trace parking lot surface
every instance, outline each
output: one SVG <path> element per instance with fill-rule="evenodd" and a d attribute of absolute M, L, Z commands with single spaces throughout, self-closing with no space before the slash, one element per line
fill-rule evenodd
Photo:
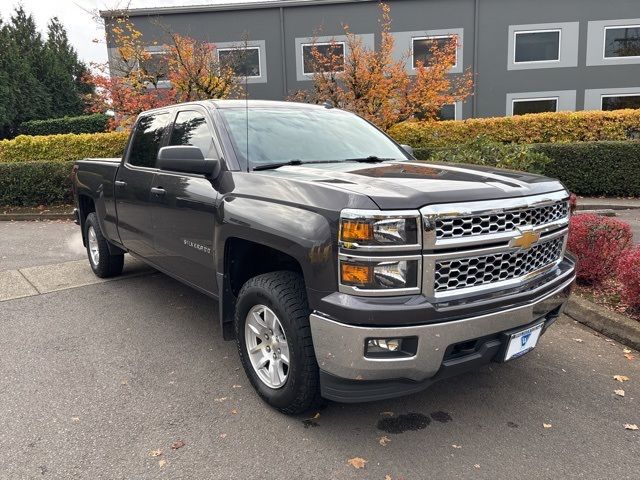
<path fill-rule="evenodd" d="M 311 479 L 538 478 L 637 479 L 640 454 L 640 431 L 625 430 L 624 424 L 640 424 L 640 355 L 563 317 L 546 333 L 533 353 L 508 364 L 495 364 L 435 385 L 420 394 L 388 401 L 350 405 L 330 403 L 324 409 L 295 417 L 284 416 L 265 405 L 252 390 L 241 369 L 234 342 L 224 342 L 217 323 L 217 303 L 162 274 L 141 270 L 136 276 L 101 283 L 75 282 L 64 276 L 78 276 L 82 265 L 65 257 L 57 279 L 66 286 L 0 302 L 0 478 L 121 479 Z M 629 377 L 627 382 L 615 381 L 614 374 Z M 13 264 L 15 270 L 34 266 Z M 623 389 L 624 397 L 613 392 Z"/>

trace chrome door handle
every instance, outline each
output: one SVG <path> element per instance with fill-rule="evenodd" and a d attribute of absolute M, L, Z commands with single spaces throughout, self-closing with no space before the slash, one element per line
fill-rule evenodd
<path fill-rule="evenodd" d="M 117 180 L 114 182 L 117 187 L 126 187 L 127 183 L 124 181 Z"/>
<path fill-rule="evenodd" d="M 163 188 L 157 187 L 152 187 L 151 189 L 151 193 L 158 196 L 164 196 L 166 192 Z"/>

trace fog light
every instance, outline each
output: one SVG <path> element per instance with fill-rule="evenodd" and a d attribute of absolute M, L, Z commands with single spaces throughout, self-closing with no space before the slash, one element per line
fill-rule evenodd
<path fill-rule="evenodd" d="M 374 358 L 389 358 L 412 357 L 417 355 L 418 337 L 412 335 L 411 337 L 391 338 L 370 338 L 365 340 L 365 357 Z"/>
<path fill-rule="evenodd" d="M 367 353 L 374 353 L 395 352 L 400 350 L 401 343 L 402 339 L 369 339 L 367 342 Z"/>

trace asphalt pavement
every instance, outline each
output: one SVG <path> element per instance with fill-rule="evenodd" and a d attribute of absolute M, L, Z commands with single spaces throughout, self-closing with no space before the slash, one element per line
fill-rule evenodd
<path fill-rule="evenodd" d="M 373 479 L 536 478 L 635 479 L 639 478 L 640 431 L 625 430 L 624 424 L 640 424 L 640 355 L 564 317 L 550 329 L 533 352 L 508 364 L 495 364 L 437 384 L 422 393 L 400 399 L 356 405 L 329 403 L 325 409 L 290 418 L 270 409 L 254 394 L 241 368 L 234 342 L 224 342 L 217 324 L 217 303 L 164 275 L 147 271 L 132 277 L 101 283 L 62 281 L 59 289 L 42 289 L 33 295 L 0 302 L 0 479 L 44 478 L 119 479 Z M 68 257 L 60 259 L 59 277 L 78 275 L 81 264 Z M 11 269 L 28 269 L 35 266 L 25 261 L 11 264 Z M 614 374 L 629 377 L 625 383 L 614 380 Z M 624 398 L 613 391 L 624 389 Z M 5 245 L 4 229 L 0 249 Z"/>

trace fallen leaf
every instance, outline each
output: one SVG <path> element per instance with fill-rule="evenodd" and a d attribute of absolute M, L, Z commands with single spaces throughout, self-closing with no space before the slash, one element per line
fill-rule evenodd
<path fill-rule="evenodd" d="M 157 457 L 161 455 L 162 455 L 163 451 L 162 449 L 157 449 L 149 452 L 149 456 L 153 457 Z"/>
<path fill-rule="evenodd" d="M 221 397 L 217 398 L 214 398 L 214 402 L 222 402 L 228 399 L 228 397 Z"/>
<path fill-rule="evenodd" d="M 172 444 L 171 447 L 174 450 L 181 448 L 186 445 L 184 441 L 182 440 L 178 440 Z"/>
<path fill-rule="evenodd" d="M 391 476 L 387 474 L 386 476 L 385 474 L 385 480 L 392 480 L 392 477 Z"/>
<path fill-rule="evenodd" d="M 552 428 L 552 424 L 543 423 L 543 427 L 546 429 Z"/>
<path fill-rule="evenodd" d="M 634 355 L 630 354 L 631 353 L 627 353 L 623 355 L 629 360 L 633 360 L 635 358 Z"/>
<path fill-rule="evenodd" d="M 160 459 L 158 463 L 159 463 L 159 466 L 162 470 L 165 467 L 166 463 L 167 463 L 165 459 Z"/>
<path fill-rule="evenodd" d="M 242 386 L 237 384 L 236 384 L 232 385 L 232 387 L 233 389 L 242 388 Z"/>
<path fill-rule="evenodd" d="M 222 437 L 223 439 L 227 437 L 227 433 L 222 433 L 219 435 L 221 439 Z"/>
<path fill-rule="evenodd" d="M 629 381 L 629 378 L 627 376 L 621 375 L 614 375 L 613 378 L 618 381 L 620 382 L 624 382 Z"/>
<path fill-rule="evenodd" d="M 623 349 L 623 353 L 630 353 L 632 352 L 631 349 L 625 348 Z"/>
<path fill-rule="evenodd" d="M 378 441 L 381 446 L 387 446 L 390 441 L 391 441 L 389 437 L 385 436 L 381 436 Z"/>
<path fill-rule="evenodd" d="M 619 396 L 622 397 L 626 396 L 625 395 L 625 391 L 622 389 L 616 389 L 618 390 L 614 390 L 614 393 Z"/>
<path fill-rule="evenodd" d="M 624 428 L 628 430 L 632 430 L 634 431 L 639 429 L 639 427 L 635 424 L 624 424 Z"/>
<path fill-rule="evenodd" d="M 579 338 L 574 338 L 573 340 L 577 342 L 578 343 L 583 343 L 583 340 Z"/>
<path fill-rule="evenodd" d="M 71 417 L 71 420 L 74 422 L 79 422 L 80 420 L 80 418 L 78 417 Z"/>
<path fill-rule="evenodd" d="M 365 468 L 365 465 L 368 461 L 360 457 L 355 457 L 348 460 L 347 463 L 356 469 L 361 469 Z"/>
<path fill-rule="evenodd" d="M 229 412 L 233 415 L 235 415 L 239 412 L 238 411 L 237 409 L 233 409 Z"/>
<path fill-rule="evenodd" d="M 462 446 L 454 444 L 450 445 L 455 449 L 461 449 L 462 447 Z"/>
<path fill-rule="evenodd" d="M 480 465 L 479 464 L 475 464 L 474 467 L 474 468 L 479 469 L 480 467 Z"/>
<path fill-rule="evenodd" d="M 394 412 L 388 411 L 383 411 L 385 412 L 380 412 L 380 415 L 383 416 L 394 416 Z"/>
<path fill-rule="evenodd" d="M 315 420 L 316 419 L 320 418 L 321 414 L 318 412 L 311 418 Z"/>

